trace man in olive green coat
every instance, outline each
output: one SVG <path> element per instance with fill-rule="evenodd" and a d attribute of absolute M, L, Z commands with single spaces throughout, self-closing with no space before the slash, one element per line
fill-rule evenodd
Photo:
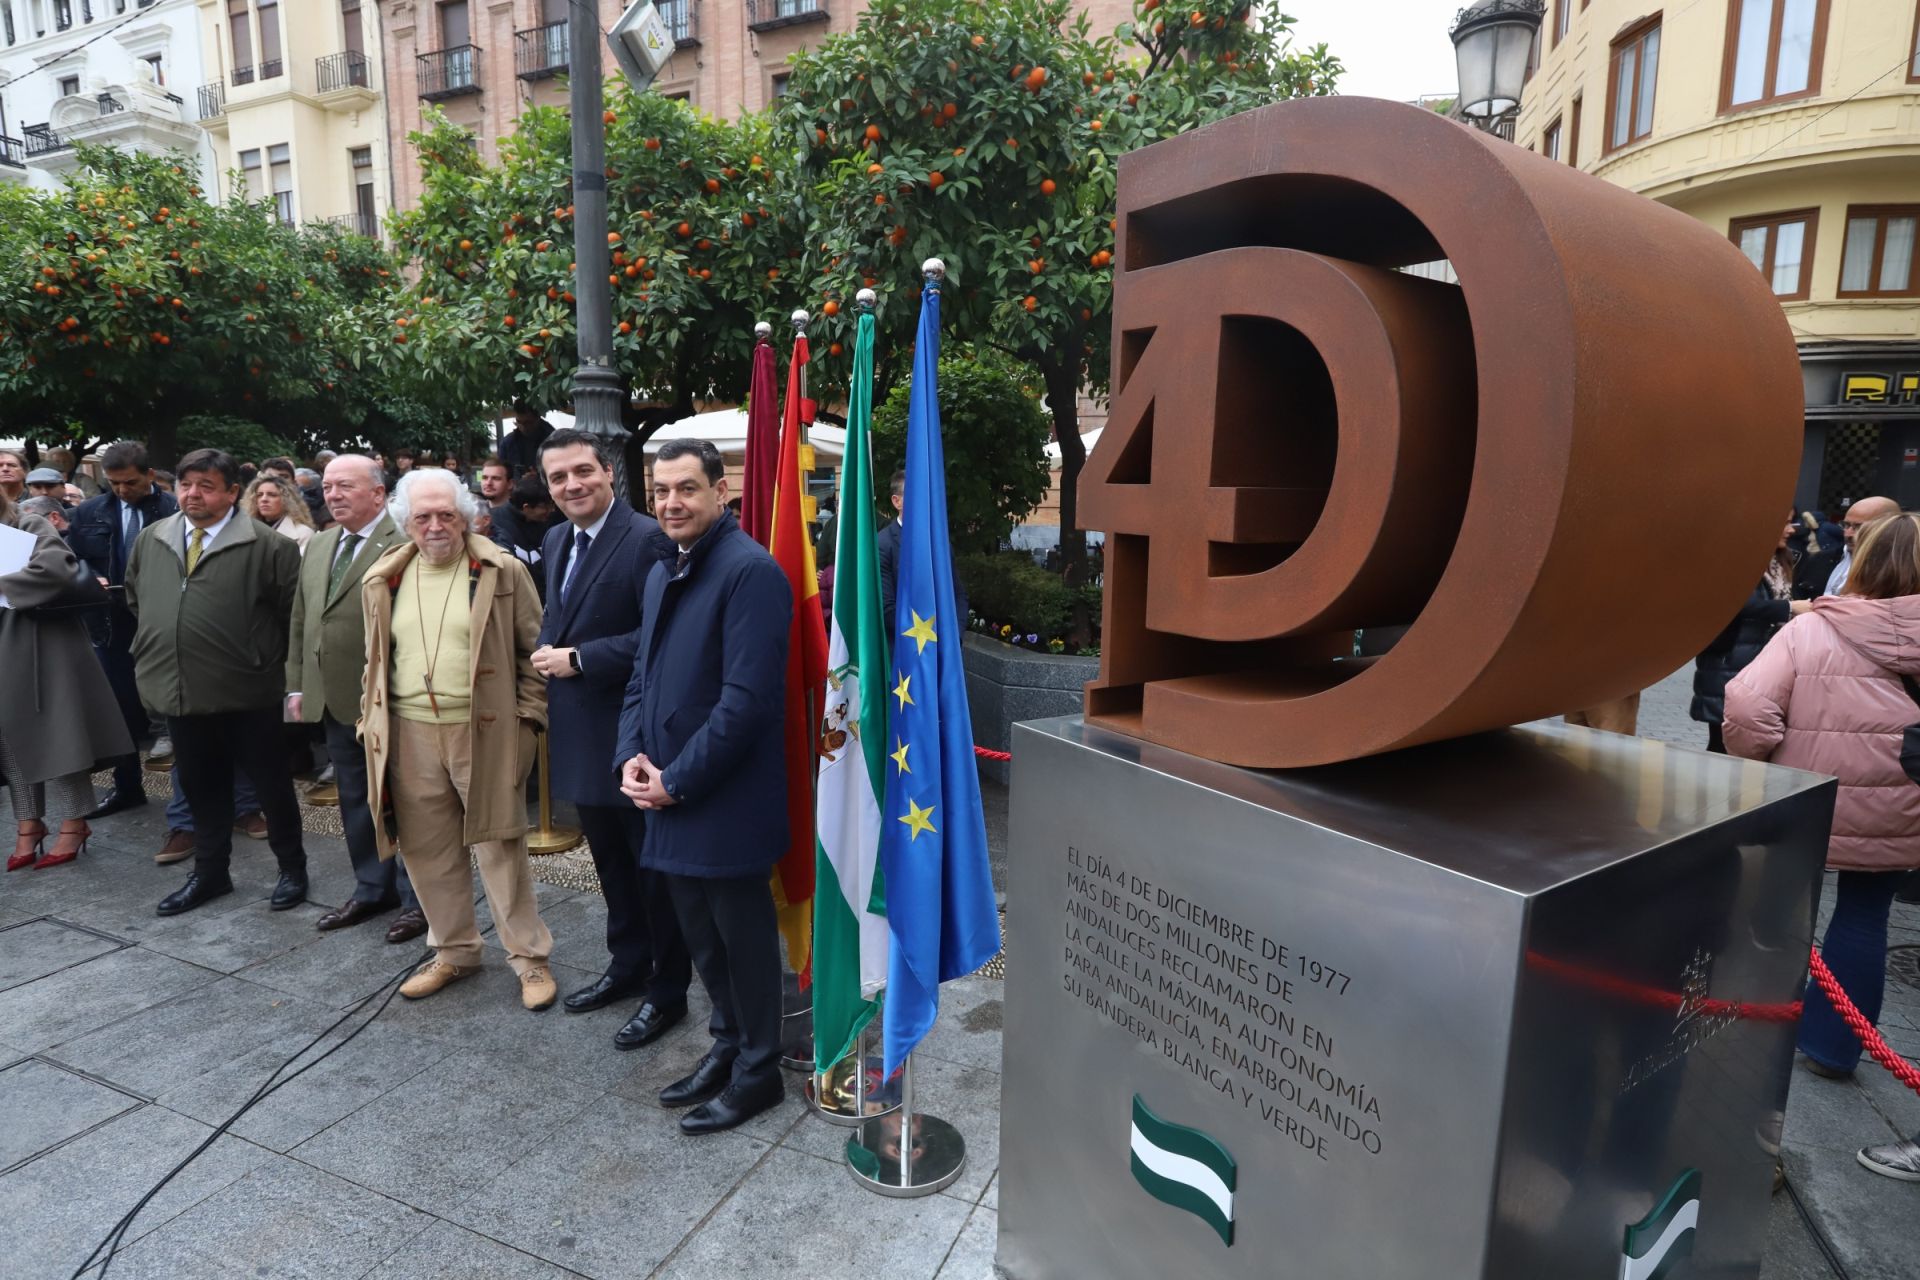
<path fill-rule="evenodd" d="M 386 933 L 388 943 L 403 943 L 426 932 L 426 922 L 400 859 L 381 860 L 375 838 L 375 819 L 369 803 L 366 756 L 355 732 L 366 658 L 361 586 L 368 567 L 405 538 L 387 513 L 384 473 L 369 457 L 346 453 L 326 464 L 322 492 L 334 525 L 311 540 L 301 563 L 300 584 L 293 604 L 286 678 L 286 719 L 322 726 L 338 789 L 340 815 L 357 882 L 350 900 L 321 916 L 316 927 L 325 932 L 356 925 L 399 906 L 403 908 Z"/>
<path fill-rule="evenodd" d="M 175 471 L 180 512 L 145 528 L 134 543 L 125 578 L 127 605 L 138 620 L 132 646 L 136 683 L 145 706 L 168 718 L 180 781 L 195 821 L 195 867 L 184 886 L 158 904 L 157 915 L 174 916 L 232 891 L 229 867 L 232 839 L 234 769 L 239 766 L 254 783 L 281 875 L 270 899 L 273 910 L 285 910 L 305 900 L 308 879 L 299 816 L 280 730 L 289 622 L 301 557 L 297 544 L 235 508 L 240 494 L 238 466 L 226 453 L 205 448 L 182 457 Z"/>

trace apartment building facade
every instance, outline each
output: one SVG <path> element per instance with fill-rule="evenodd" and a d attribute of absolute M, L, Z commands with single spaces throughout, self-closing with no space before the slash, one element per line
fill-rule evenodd
<path fill-rule="evenodd" d="M 567 0 L 391 0 L 380 9 L 390 98 L 388 128 L 390 150 L 397 158 L 394 192 L 397 207 L 412 207 L 420 195 L 418 168 L 407 159 L 406 135 L 420 127 L 423 103 L 436 103 L 454 122 L 472 131 L 483 158 L 497 160 L 497 138 L 512 132 L 516 118 L 531 104 L 565 102 L 568 53 Z M 655 0 L 676 40 L 675 55 L 653 88 L 662 95 L 681 98 L 710 115 L 728 119 L 764 108 L 784 91 L 789 56 L 835 33 L 850 30 L 865 7 L 864 0 Z M 1108 32 L 1131 15 L 1129 0 L 1084 0 L 1096 31 Z M 626 0 L 597 0 L 602 29 L 610 27 L 626 8 Z M 605 75 L 620 75 L 601 40 Z"/>
<path fill-rule="evenodd" d="M 195 35 L 207 75 L 192 91 L 195 116 L 209 136 L 216 158 L 221 199 L 271 197 L 276 216 L 288 225 L 328 221 L 356 233 L 378 237 L 391 203 L 391 167 L 386 114 L 386 70 L 379 51 L 380 23 L 372 0 L 195 0 Z"/>
<path fill-rule="evenodd" d="M 1515 130 L 1516 143 L 1670 205 L 1726 234 L 1770 281 L 1797 339 L 1805 392 L 1806 441 L 1795 505 L 1835 511 L 1854 498 L 1877 492 L 1920 507 L 1920 108 L 1920 5 L 1913 0 L 1702 0 L 1655 9 L 1648 0 L 1550 0 Z"/>
<path fill-rule="evenodd" d="M 213 151 L 195 122 L 181 87 L 199 82 L 200 54 L 195 32 L 193 0 L 0 0 L 0 181 L 53 189 L 76 163 L 74 143 L 89 142 L 157 153 L 181 151 L 210 171 Z"/>

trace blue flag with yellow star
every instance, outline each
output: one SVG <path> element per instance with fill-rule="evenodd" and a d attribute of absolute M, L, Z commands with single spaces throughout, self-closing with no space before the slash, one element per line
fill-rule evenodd
<path fill-rule="evenodd" d="M 879 850 L 891 944 L 884 1016 L 884 1072 L 890 1077 L 930 1028 L 937 1015 L 939 983 L 975 972 L 1000 950 L 1000 937 L 974 753 L 961 646 L 965 620 L 957 614 L 949 537 L 936 372 L 939 350 L 939 281 L 930 279 L 922 297 L 912 374 L 901 525 L 895 577 L 896 633 L 892 638 L 887 775 Z"/>

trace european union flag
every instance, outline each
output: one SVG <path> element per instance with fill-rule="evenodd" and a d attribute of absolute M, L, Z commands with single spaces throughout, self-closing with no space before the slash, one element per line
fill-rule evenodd
<path fill-rule="evenodd" d="M 921 307 L 912 374 L 903 501 L 895 583 L 898 633 L 892 637 L 887 778 L 879 849 L 891 941 L 884 1021 L 884 1071 L 890 1077 L 931 1027 L 937 1015 L 939 983 L 974 972 L 998 952 L 1000 937 L 972 740 L 961 647 L 965 621 L 957 612 L 949 539 L 936 370 L 939 353 L 940 271 L 930 265 Z"/>

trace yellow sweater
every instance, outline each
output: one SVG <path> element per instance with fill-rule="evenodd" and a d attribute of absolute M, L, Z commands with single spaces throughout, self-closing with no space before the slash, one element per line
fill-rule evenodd
<path fill-rule="evenodd" d="M 435 567 L 418 555 L 409 564 L 393 600 L 391 697 L 393 713 L 406 720 L 429 723 L 466 723 L 471 716 L 470 606 L 466 586 L 470 574 L 465 556 L 457 557 L 447 566 Z M 429 664 L 432 669 L 432 689 L 427 688 Z"/>

